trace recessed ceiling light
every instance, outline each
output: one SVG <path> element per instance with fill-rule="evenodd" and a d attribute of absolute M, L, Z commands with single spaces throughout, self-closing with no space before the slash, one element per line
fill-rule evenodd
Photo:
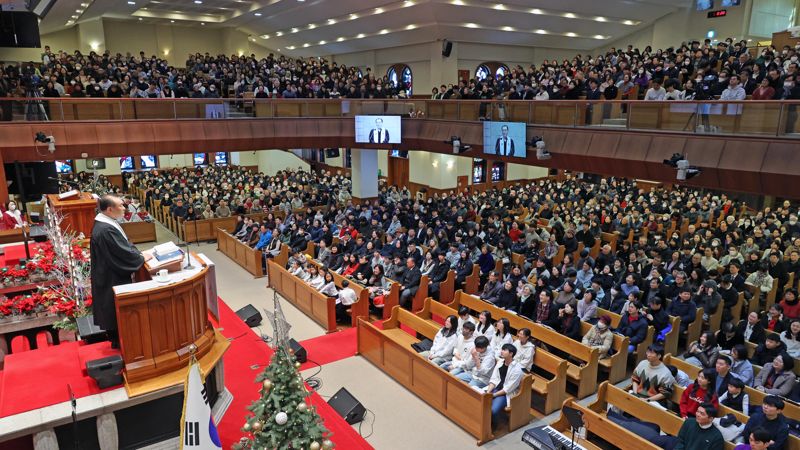
<path fill-rule="evenodd" d="M 169 22 L 174 23 L 175 23 L 175 20 L 172 20 Z"/>
<path fill-rule="evenodd" d="M 505 5 L 501 4 L 496 4 L 493 8 L 497 10 L 506 10 Z"/>
<path fill-rule="evenodd" d="M 71 18 L 76 19 L 80 17 L 77 15 L 72 15 Z"/>
<path fill-rule="evenodd" d="M 77 14 L 78 13 L 82 13 L 84 11 L 81 9 L 76 9 Z"/>
<path fill-rule="evenodd" d="M 530 10 L 530 13 L 535 14 L 541 14 L 543 13 L 541 9 L 535 8 Z"/>
<path fill-rule="evenodd" d="M 283 32 L 279 32 L 281 31 L 277 32 L 276 33 L 276 37 L 281 37 L 283 34 Z"/>
<path fill-rule="evenodd" d="M 380 14 L 384 12 L 385 11 L 381 8 L 377 8 L 374 10 L 374 14 Z"/>
<path fill-rule="evenodd" d="M 204 2 L 201 0 L 194 0 L 194 3 L 197 4 L 201 4 Z"/>
<path fill-rule="evenodd" d="M 310 46 L 310 44 L 308 43 L 304 43 L 303 46 L 303 48 L 306 48 Z"/>
<path fill-rule="evenodd" d="M 601 22 L 605 22 L 608 20 L 605 17 L 599 16 L 595 18 L 596 21 Z"/>
<path fill-rule="evenodd" d="M 127 4 L 131 5 L 135 5 L 135 1 L 128 1 Z"/>
<path fill-rule="evenodd" d="M 291 31 L 292 33 L 296 33 L 300 30 L 297 28 L 292 28 Z"/>
<path fill-rule="evenodd" d="M 634 24 L 633 21 L 629 20 L 625 20 L 623 23 L 626 25 L 632 25 Z"/>
<path fill-rule="evenodd" d="M 602 35 L 595 35 L 594 37 L 595 39 L 599 39 L 601 40 L 606 38 Z"/>
<path fill-rule="evenodd" d="M 264 34 L 266 35 L 262 35 L 261 38 L 264 39 L 269 39 L 270 37 L 271 36 Z"/>
<path fill-rule="evenodd" d="M 328 24 L 331 25 L 332 25 L 337 23 L 335 19 L 328 19 Z"/>
<path fill-rule="evenodd" d="M 414 5 L 414 2 L 410 0 L 404 2 L 404 7 L 409 7 Z"/>
<path fill-rule="evenodd" d="M 359 16 L 356 14 L 354 13 L 349 16 L 351 20 L 354 20 L 358 18 Z"/>
<path fill-rule="evenodd" d="M 74 21 L 72 20 L 70 20 L 66 22 L 66 25 L 70 25 L 74 23 Z"/>
<path fill-rule="evenodd" d="M 573 32 L 569 32 L 565 34 L 567 35 L 565 36 L 572 37 L 576 37 L 577 35 Z"/>
<path fill-rule="evenodd" d="M 338 37 L 337 40 L 337 42 L 341 42 L 345 40 L 345 38 L 343 37 Z"/>
<path fill-rule="evenodd" d="M 293 50 L 297 47 L 294 46 L 290 46 L 286 48 L 289 50 Z"/>
<path fill-rule="evenodd" d="M 201 26 L 205 26 L 205 22 L 201 22 L 200 24 Z"/>
<path fill-rule="evenodd" d="M 256 15 L 254 16 L 258 17 L 262 16 L 262 13 L 257 12 L 253 14 Z"/>
<path fill-rule="evenodd" d="M 378 33 L 382 35 L 389 33 L 389 30 L 387 29 L 383 29 Z"/>
<path fill-rule="evenodd" d="M 464 25 L 468 28 L 478 28 L 478 25 L 474 23 L 467 23 Z"/>
<path fill-rule="evenodd" d="M 316 28 L 316 24 L 312 24 L 314 23 L 308 25 L 308 29 L 314 29 Z"/>
<path fill-rule="evenodd" d="M 565 13 L 563 16 L 567 18 L 574 18 L 576 17 L 575 14 L 571 13 L 567 12 L 569 13 Z"/>
<path fill-rule="evenodd" d="M 452 4 L 458 6 L 463 6 L 465 5 L 463 1 L 461 0 L 452 0 L 451 3 Z"/>
<path fill-rule="evenodd" d="M 319 40 L 319 45 L 325 45 L 327 42 L 325 40 L 321 40 L 320 42 Z"/>
<path fill-rule="evenodd" d="M 140 17 L 140 18 L 137 19 L 140 21 L 142 21 L 144 19 Z"/>
<path fill-rule="evenodd" d="M 534 32 L 537 34 L 547 34 L 547 31 L 542 29 L 539 29 Z"/>
<path fill-rule="evenodd" d="M 418 27 L 414 24 L 411 24 L 406 27 L 406 30 L 412 30 Z"/>
<path fill-rule="evenodd" d="M 365 34 L 364 33 L 360 33 L 355 37 L 358 38 L 364 38 L 365 36 Z"/>
<path fill-rule="evenodd" d="M 89 5 L 89 3 L 81 3 L 80 5 L 85 8 L 86 7 L 90 6 Z"/>
<path fill-rule="evenodd" d="M 504 26 L 503 29 L 505 31 L 514 31 L 515 29 L 513 27 L 509 26 Z"/>

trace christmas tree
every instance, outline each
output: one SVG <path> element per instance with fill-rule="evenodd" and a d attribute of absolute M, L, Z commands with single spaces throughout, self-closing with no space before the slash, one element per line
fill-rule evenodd
<path fill-rule="evenodd" d="M 275 313 L 265 311 L 273 327 L 275 348 L 270 363 L 256 379 L 259 386 L 260 398 L 252 403 L 248 409 L 252 412 L 242 429 L 246 434 L 234 448 L 241 450 L 281 450 L 285 449 L 306 450 L 333 449 L 334 445 L 329 438 L 331 434 L 324 426 L 314 407 L 309 404 L 308 399 L 310 395 L 298 370 L 300 366 L 290 349 L 288 333 L 290 326 L 283 315 L 277 295 L 274 294 Z"/>

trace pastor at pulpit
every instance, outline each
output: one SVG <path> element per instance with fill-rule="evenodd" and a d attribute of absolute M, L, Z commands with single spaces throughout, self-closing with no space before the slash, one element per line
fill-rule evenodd
<path fill-rule="evenodd" d="M 148 254 L 143 254 L 129 241 L 118 221 L 124 216 L 126 209 L 121 198 L 111 195 L 104 195 L 98 200 L 100 213 L 96 215 L 90 241 L 92 305 L 95 324 L 108 332 L 113 348 L 119 348 L 119 340 L 113 286 L 131 283 L 133 274 L 152 256 Z"/>

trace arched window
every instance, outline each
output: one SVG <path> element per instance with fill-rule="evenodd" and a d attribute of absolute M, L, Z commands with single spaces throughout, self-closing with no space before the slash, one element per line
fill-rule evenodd
<path fill-rule="evenodd" d="M 475 76 L 476 80 L 481 81 L 493 74 L 495 79 L 499 79 L 509 74 L 510 72 L 508 66 L 502 63 L 495 61 L 490 61 L 481 64 L 477 67 Z"/>
<path fill-rule="evenodd" d="M 412 72 L 409 66 L 405 64 L 395 64 L 388 69 L 387 76 L 392 86 L 396 88 L 398 91 L 405 90 L 409 98 L 412 94 L 413 79 L 412 81 Z"/>

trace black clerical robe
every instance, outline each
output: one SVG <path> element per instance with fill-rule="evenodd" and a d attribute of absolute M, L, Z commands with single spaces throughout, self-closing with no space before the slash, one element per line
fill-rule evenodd
<path fill-rule="evenodd" d="M 90 248 L 91 254 L 91 269 L 92 307 L 95 324 L 106 330 L 117 330 L 117 323 L 113 287 L 118 285 L 131 283 L 131 275 L 139 269 L 144 262 L 144 258 L 137 248 L 125 238 L 114 226 L 96 220 L 92 231 Z"/>

